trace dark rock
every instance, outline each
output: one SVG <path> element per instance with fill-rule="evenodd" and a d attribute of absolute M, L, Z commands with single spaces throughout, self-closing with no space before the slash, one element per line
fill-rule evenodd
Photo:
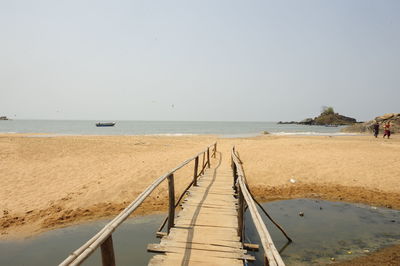
<path fill-rule="evenodd" d="M 333 112 L 333 108 L 328 109 L 330 110 L 325 110 L 318 116 L 314 118 L 307 118 L 299 122 L 291 121 L 289 122 L 285 122 L 279 121 L 278 124 L 290 124 L 311 125 L 332 126 L 352 125 L 356 123 L 357 123 L 356 119 L 338 114 Z"/>
<path fill-rule="evenodd" d="M 299 122 L 299 124 L 306 125 L 312 125 L 314 122 L 315 121 L 311 118 L 307 118 Z"/>
<path fill-rule="evenodd" d="M 392 134 L 395 133 L 400 133 L 400 113 L 389 113 L 391 114 L 386 114 L 382 116 L 379 116 L 372 120 L 362 123 L 358 123 L 342 129 L 341 131 L 346 132 L 353 132 L 360 133 L 373 132 L 373 124 L 378 123 L 380 127 L 380 135 L 383 131 L 383 127 L 385 123 L 389 122 L 391 123 L 391 127 L 390 129 Z"/>
<path fill-rule="evenodd" d="M 313 122 L 314 125 L 337 125 L 335 126 L 344 125 L 351 125 L 357 122 L 356 119 L 338 114 L 339 113 L 334 113 L 332 114 L 322 114 L 314 119 Z"/>
<path fill-rule="evenodd" d="M 281 121 L 280 121 L 276 124 L 298 124 L 298 122 L 294 121 L 285 122 Z"/>

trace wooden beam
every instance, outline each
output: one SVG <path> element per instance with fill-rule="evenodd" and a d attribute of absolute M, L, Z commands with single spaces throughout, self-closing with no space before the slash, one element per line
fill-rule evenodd
<path fill-rule="evenodd" d="M 229 258 L 235 259 L 239 259 L 251 261 L 255 261 L 255 257 L 251 255 L 243 253 L 243 250 L 239 250 L 225 251 L 221 251 L 217 249 L 214 250 L 212 247 L 205 245 L 197 245 L 199 246 L 190 245 L 189 247 L 175 246 L 171 244 L 167 245 L 153 244 L 148 244 L 147 249 L 148 252 L 159 253 L 165 253 L 184 254 L 186 250 L 191 250 L 199 252 L 208 252 L 207 254 L 211 255 L 214 254 L 213 258 L 214 257 Z"/>
<path fill-rule="evenodd" d="M 174 225 L 175 211 L 175 200 L 174 181 L 174 175 L 172 174 L 171 173 L 168 177 L 168 181 L 169 197 L 169 207 L 168 226 L 168 232 L 169 234 L 170 230 Z"/>
<path fill-rule="evenodd" d="M 205 163 L 205 152 L 203 153 L 202 164 L 202 169 L 201 174 L 205 173 L 204 172 L 204 169 L 206 164 Z"/>
<path fill-rule="evenodd" d="M 115 258 L 113 246 L 112 235 L 110 235 L 101 245 L 101 249 L 102 265 L 105 266 L 115 266 Z"/>
<path fill-rule="evenodd" d="M 211 149 L 207 148 L 207 165 L 209 169 L 210 167 L 210 150 Z"/>
<path fill-rule="evenodd" d="M 217 143 L 215 141 L 213 152 L 213 157 L 216 158 L 217 147 Z"/>
<path fill-rule="evenodd" d="M 239 195 L 238 202 L 239 200 L 238 213 L 238 235 L 243 243 L 244 239 L 244 202 L 244 198 L 241 190 L 239 186 L 238 191 Z"/>
<path fill-rule="evenodd" d="M 162 238 L 168 235 L 166 232 L 157 232 L 156 235 L 157 238 Z"/>
<path fill-rule="evenodd" d="M 257 244 L 247 243 L 243 243 L 243 247 L 247 250 L 254 251 L 258 251 L 259 249 L 259 245 Z"/>
<path fill-rule="evenodd" d="M 194 171 L 193 180 L 194 180 L 193 182 L 193 186 L 197 186 L 198 169 L 199 158 L 200 157 L 196 157 L 195 162 Z"/>

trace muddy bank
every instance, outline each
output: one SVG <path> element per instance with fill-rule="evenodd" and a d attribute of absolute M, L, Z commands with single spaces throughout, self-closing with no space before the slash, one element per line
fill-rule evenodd
<path fill-rule="evenodd" d="M 252 186 L 251 189 L 253 193 L 260 201 L 265 202 L 276 200 L 292 199 L 299 198 L 308 198 L 323 199 L 333 201 L 343 201 L 357 203 L 361 203 L 375 206 L 379 206 L 389 208 L 400 209 L 400 193 L 390 192 L 386 192 L 379 190 L 369 189 L 361 187 L 348 187 L 341 185 L 337 185 L 331 184 L 327 185 L 311 184 L 293 184 L 279 187 L 261 186 Z"/>
<path fill-rule="evenodd" d="M 385 265 L 392 265 L 390 266 L 399 265 L 400 263 L 400 245 L 395 245 L 397 246 L 393 246 L 385 248 L 384 248 L 376 252 L 360 257 L 348 261 L 336 263 L 335 265 L 346 266 L 361 266 L 368 265 L 366 266 Z"/>

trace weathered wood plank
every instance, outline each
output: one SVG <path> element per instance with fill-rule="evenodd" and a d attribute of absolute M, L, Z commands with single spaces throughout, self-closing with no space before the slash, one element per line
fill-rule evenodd
<path fill-rule="evenodd" d="M 101 245 L 101 249 L 102 265 L 105 266 L 115 266 L 115 258 L 113 245 L 112 236 L 111 234 Z"/>
<path fill-rule="evenodd" d="M 170 243 L 168 242 L 173 241 L 176 243 L 190 243 L 197 244 L 217 246 L 221 246 L 239 249 L 242 248 L 242 244 L 237 241 L 216 240 L 214 239 L 211 241 L 207 241 L 207 239 L 199 240 L 183 241 L 182 240 L 180 241 L 170 237 L 171 236 L 166 236 L 163 242 L 164 243 Z M 253 245 L 258 247 L 258 245 L 254 244 L 247 244 L 249 245 Z M 175 235 L 174 237 L 176 238 L 177 236 Z M 249 250 L 248 248 L 245 249 Z"/>
<path fill-rule="evenodd" d="M 153 257 L 149 264 L 150 266 L 159 265 L 166 265 L 170 266 L 183 265 L 209 266 L 226 265 L 239 266 L 243 266 L 242 261 L 236 259 L 220 258 L 214 257 L 211 261 L 209 258 L 202 256 L 195 256 L 193 255 L 187 258 L 181 254 L 174 254 L 170 253 L 165 255 L 157 255 Z"/>
<path fill-rule="evenodd" d="M 243 243 L 243 246 L 246 250 L 257 251 L 259 250 L 259 246 L 258 244 L 248 243 Z"/>
<path fill-rule="evenodd" d="M 149 244 L 147 248 L 150 251 L 158 252 L 161 250 L 167 250 L 167 248 L 171 247 L 175 248 L 190 249 L 217 252 L 226 252 L 233 253 L 246 254 L 246 250 L 236 247 L 231 247 L 223 245 L 211 244 L 204 243 L 188 242 L 180 242 L 172 240 L 168 240 L 170 241 L 165 241 L 164 240 L 162 244 Z"/>
<path fill-rule="evenodd" d="M 243 247 L 237 234 L 238 226 L 237 212 L 238 204 L 232 185 L 232 173 L 225 169 L 221 175 L 212 168 L 206 170 L 205 174 L 197 179 L 197 186 L 190 188 L 185 199 L 182 204 L 182 210 L 176 215 L 175 222 L 175 226 L 171 228 L 170 233 L 162 238 L 160 244 L 155 244 L 149 245 L 148 250 L 154 252 L 160 252 L 165 254 L 153 256 L 148 265 L 243 265 L 243 260 L 253 260 L 254 258 L 248 255 L 246 250 Z"/>
<path fill-rule="evenodd" d="M 169 200 L 169 205 L 168 224 L 168 229 L 167 227 L 168 233 L 173 226 L 174 226 L 175 212 L 175 198 L 174 179 L 174 175 L 172 174 L 171 173 L 168 177 L 168 182 Z"/>
<path fill-rule="evenodd" d="M 200 256 L 204 256 L 220 258 L 238 259 L 255 260 L 253 256 L 241 252 L 231 251 L 221 251 L 210 249 L 190 248 L 180 247 L 169 245 L 165 245 L 149 244 L 148 251 L 158 253 L 164 253 L 187 254 Z"/>

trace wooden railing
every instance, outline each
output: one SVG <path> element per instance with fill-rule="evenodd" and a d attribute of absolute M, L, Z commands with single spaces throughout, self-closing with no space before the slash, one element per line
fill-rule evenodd
<path fill-rule="evenodd" d="M 272 265 L 283 266 L 285 265 L 279 253 L 276 248 L 268 231 L 257 209 L 256 205 L 250 192 L 247 187 L 245 175 L 242 166 L 242 164 L 236 153 L 235 148 L 233 148 L 231 154 L 231 164 L 233 172 L 234 178 L 234 184 L 238 196 L 239 202 L 238 216 L 239 228 L 238 235 L 244 243 L 244 220 L 245 206 L 246 204 L 250 212 L 251 217 L 261 241 L 262 246 L 264 250 L 264 264 L 272 266 Z"/>
<path fill-rule="evenodd" d="M 100 246 L 101 250 L 102 264 L 104 266 L 110 266 L 115 265 L 115 258 L 113 245 L 112 234 L 120 224 L 124 222 L 141 204 L 164 180 L 168 179 L 169 197 L 169 210 L 167 219 L 168 221 L 168 232 L 174 225 L 175 211 L 176 205 L 175 200 L 174 177 L 174 173 L 194 160 L 195 160 L 193 180 L 190 185 L 197 183 L 197 179 L 204 171 L 206 167 L 210 168 L 211 163 L 210 158 L 210 149 L 212 149 L 211 157 L 215 157 L 217 147 L 217 143 L 215 142 L 204 150 L 193 157 L 187 160 L 166 174 L 157 179 L 148 187 L 127 207 L 111 221 L 106 225 L 94 236 L 83 245 L 68 256 L 59 266 L 72 265 L 80 265 L 85 260 Z M 199 159 L 202 154 L 202 169 L 198 174 Z M 182 197 L 182 195 L 178 201 L 179 202 Z"/>

